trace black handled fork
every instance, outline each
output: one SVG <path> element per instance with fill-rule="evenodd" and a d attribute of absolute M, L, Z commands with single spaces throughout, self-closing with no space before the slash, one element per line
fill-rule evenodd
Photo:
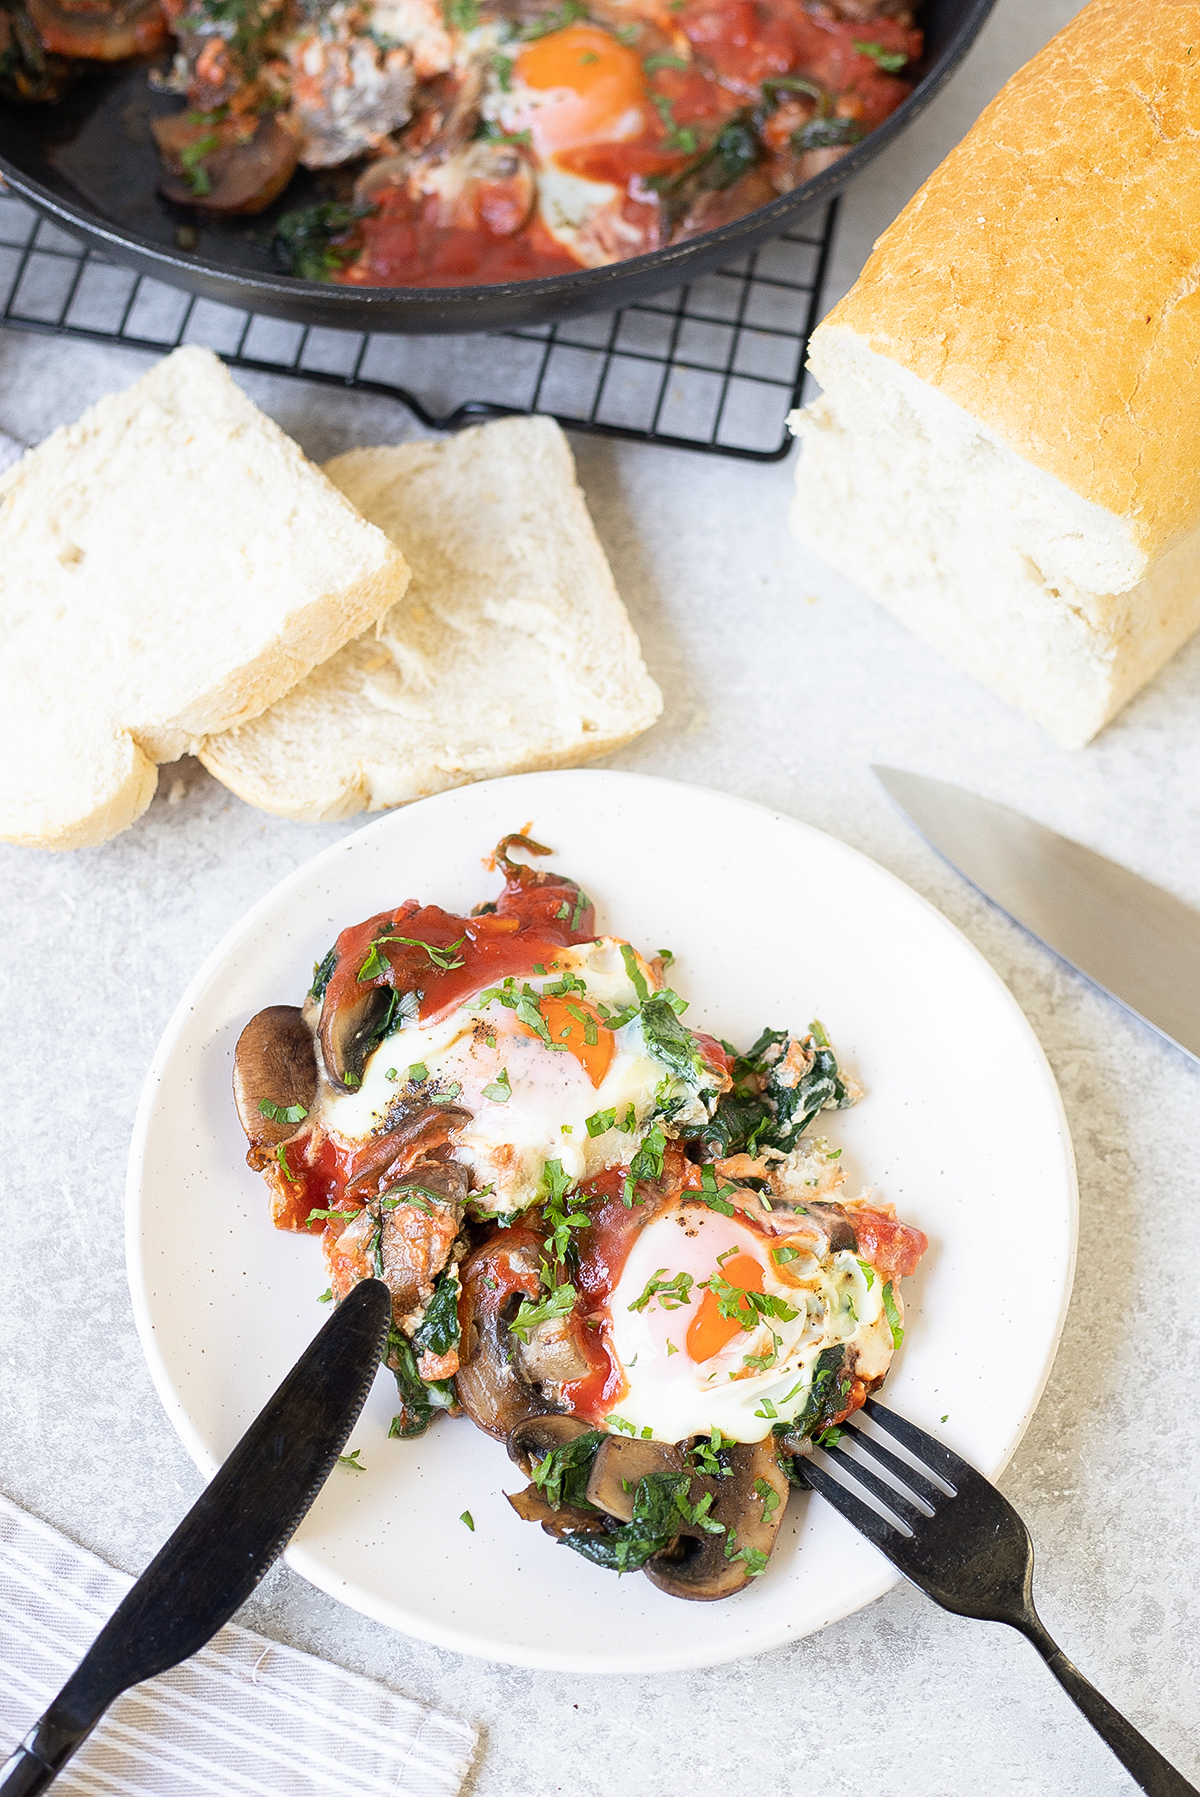
<path fill-rule="evenodd" d="M 798 1458 L 794 1464 L 802 1477 L 874 1545 L 910 1580 L 947 1611 L 974 1618 L 1002 1622 L 1020 1631 L 1036 1648 L 1056 1678 L 1148 1797 L 1200 1797 L 1200 1793 L 1088 1682 L 1050 1637 L 1037 1615 L 1032 1598 L 1033 1547 L 1027 1529 L 1013 1507 L 979 1472 L 927 1433 L 869 1398 L 864 1409 L 872 1421 L 902 1445 L 924 1470 L 918 1471 L 862 1429 L 840 1430 L 898 1482 L 900 1490 L 833 1442 L 821 1451 L 887 1509 L 894 1521 L 880 1514 L 813 1458 Z"/>

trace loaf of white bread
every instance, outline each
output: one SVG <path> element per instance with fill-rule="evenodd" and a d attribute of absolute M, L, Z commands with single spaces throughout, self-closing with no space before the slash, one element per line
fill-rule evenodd
<path fill-rule="evenodd" d="M 662 710 L 661 693 L 649 675 L 577 482 L 570 448 L 556 422 L 539 417 L 501 420 L 440 440 L 350 451 L 328 463 L 324 471 L 360 512 L 401 548 L 413 572 L 412 585 L 376 627 L 345 647 L 257 718 L 207 741 L 199 753 L 206 766 L 239 796 L 269 811 L 303 820 L 342 818 L 365 809 L 396 806 L 463 782 L 578 763 L 609 752 L 650 726 Z"/>
<path fill-rule="evenodd" d="M 265 809 L 298 819 L 340 818 L 489 776 L 572 764 L 606 753 L 650 725 L 662 708 L 577 484 L 570 450 L 559 427 L 548 418 L 503 420 L 447 440 L 349 452 L 321 472 L 237 387 L 212 352 L 187 347 L 46 440 L 0 479 L 0 839 L 52 849 L 99 844 L 128 826 L 151 801 L 159 763 L 193 752 L 235 792 Z"/>
<path fill-rule="evenodd" d="M 1200 625 L 1200 0 L 1094 0 L 1014 78 L 880 239 L 858 282 L 814 334 L 810 362 L 824 395 L 792 421 L 803 439 L 792 518 L 795 534 L 962 669 L 1040 722 L 1063 746 L 1083 746 Z"/>
<path fill-rule="evenodd" d="M 60 428 L 0 478 L 0 839 L 41 847 L 71 848 L 103 842 L 131 823 L 151 802 L 159 767 L 261 711 L 399 600 L 410 578 L 403 556 L 239 389 L 211 351 L 190 346 L 177 351 L 128 389 L 101 399 L 74 425 Z"/>

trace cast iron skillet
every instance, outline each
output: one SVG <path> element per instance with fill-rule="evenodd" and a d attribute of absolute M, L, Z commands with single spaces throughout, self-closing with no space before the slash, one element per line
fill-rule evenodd
<path fill-rule="evenodd" d="M 155 192 L 159 163 L 147 123 L 152 114 L 177 110 L 178 100 L 152 93 L 142 61 L 90 73 L 58 104 L 20 107 L 0 101 L 0 171 L 12 189 L 41 212 L 115 261 L 217 302 L 309 325 L 409 334 L 491 331 L 613 309 L 727 264 L 774 237 L 817 203 L 826 200 L 888 146 L 944 85 L 973 41 L 996 0 L 926 0 L 919 13 L 927 44 L 920 84 L 895 113 L 842 159 L 785 196 L 692 241 L 609 266 L 502 285 L 430 289 L 344 287 L 298 280 L 279 272 L 271 250 L 272 222 L 278 212 L 310 203 L 318 193 L 311 176 L 295 179 L 282 200 L 257 219 L 198 225 L 198 245 L 187 253 L 176 247 L 176 233 L 194 217 L 168 205 Z"/>

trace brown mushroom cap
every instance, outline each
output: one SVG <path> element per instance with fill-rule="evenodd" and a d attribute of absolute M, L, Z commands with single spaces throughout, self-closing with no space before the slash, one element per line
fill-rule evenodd
<path fill-rule="evenodd" d="M 61 55 L 105 62 L 121 61 L 138 54 L 152 54 L 167 42 L 167 25 L 157 0 L 118 0 L 117 4 L 62 6 L 54 0 L 27 0 L 27 9 L 45 49 Z"/>
<path fill-rule="evenodd" d="M 278 1005 L 266 1008 L 250 1020 L 239 1037 L 235 1050 L 233 1082 L 235 1101 L 240 1120 L 250 1144 L 247 1162 L 257 1170 L 266 1165 L 275 1147 L 294 1136 L 301 1124 L 296 1121 L 280 1121 L 260 1109 L 263 1102 L 283 1111 L 295 1106 L 310 1111 L 317 1093 L 317 1069 L 312 1036 L 298 1007 Z"/>
<path fill-rule="evenodd" d="M 549 1504 L 534 1485 L 529 1485 L 519 1492 L 506 1495 L 510 1504 L 522 1520 L 540 1523 L 545 1532 L 560 1539 L 568 1535 L 583 1533 L 603 1533 L 605 1526 L 604 1518 L 596 1513 L 566 1504 L 555 1507 Z"/>
<path fill-rule="evenodd" d="M 629 1523 L 633 1517 L 634 1494 L 641 1479 L 652 1474 L 691 1474 L 693 1470 L 686 1457 L 684 1446 L 652 1441 L 633 1439 L 626 1436 L 610 1435 L 600 1448 L 592 1467 L 587 1486 L 588 1501 L 618 1520 Z"/>
<path fill-rule="evenodd" d="M 516 1354 L 518 1344 L 508 1327 L 520 1306 L 521 1293 L 504 1291 L 490 1273 L 490 1245 L 486 1245 L 462 1263 L 460 1366 L 455 1385 L 459 1401 L 471 1420 L 487 1433 L 503 1439 L 528 1418 L 550 1414 L 557 1408 L 524 1378 Z M 537 1270 L 537 1249 L 531 1247 L 532 1270 Z"/>
<path fill-rule="evenodd" d="M 155 120 L 150 124 L 165 164 L 157 183 L 163 196 L 174 204 L 189 207 L 206 216 L 251 216 L 264 210 L 286 187 L 298 165 L 300 140 L 275 118 L 261 117 L 251 137 L 243 142 L 225 143 L 211 149 L 197 166 L 203 168 L 208 190 L 200 194 L 185 177 L 179 151 L 197 140 L 197 126 L 185 124 L 190 114 Z"/>
<path fill-rule="evenodd" d="M 714 1493 L 709 1517 L 725 1526 L 722 1533 L 710 1533 L 685 1522 L 675 1542 L 647 1561 L 644 1571 L 655 1585 L 669 1595 L 708 1602 L 731 1595 L 749 1582 L 751 1572 L 744 1558 L 729 1558 L 729 1551 L 755 1550 L 769 1558 L 781 1522 L 790 1486 L 776 1456 L 772 1437 L 756 1444 L 737 1444 L 724 1451 L 730 1471 L 728 1478 L 694 1478 L 688 1500 L 694 1506 L 705 1491 Z M 772 1506 L 753 1488 L 760 1479 L 779 1501 Z"/>
<path fill-rule="evenodd" d="M 318 1033 L 325 1070 L 330 1082 L 340 1091 L 351 1091 L 361 1084 L 365 1060 L 380 1038 L 383 1021 L 392 1007 L 394 995 L 390 986 L 359 986 L 340 1002 L 332 999 L 328 988 L 322 1005 Z"/>
<path fill-rule="evenodd" d="M 527 1477 L 531 1477 L 534 1462 L 543 1459 L 546 1454 L 591 1431 L 591 1426 L 577 1417 L 561 1413 L 552 1413 L 528 1418 L 516 1426 L 509 1435 L 507 1445 L 509 1455 Z"/>

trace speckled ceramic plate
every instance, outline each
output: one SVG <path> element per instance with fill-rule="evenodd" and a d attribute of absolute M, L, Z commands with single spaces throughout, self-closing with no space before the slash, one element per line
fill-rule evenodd
<path fill-rule="evenodd" d="M 991 967 L 939 913 L 881 868 L 836 840 L 776 813 L 718 793 L 610 771 L 538 774 L 459 789 L 391 814 L 316 857 L 256 905 L 206 962 L 180 1003 L 146 1079 L 127 1179 L 129 1278 L 142 1344 L 167 1414 L 202 1472 L 210 1475 L 325 1317 L 315 1300 L 327 1282 L 316 1243 L 272 1229 L 262 1181 L 248 1170 L 230 1089 L 233 1046 L 247 1018 L 266 1004 L 298 1002 L 316 962 L 342 927 L 412 896 L 464 910 L 494 889 L 480 861 L 502 833 L 528 825 L 595 899 L 601 927 L 677 954 L 672 981 L 693 1002 L 688 1021 L 729 1039 L 751 1041 L 765 1024 L 802 1026 L 818 1015 L 867 1095 L 856 1109 L 821 1120 L 826 1134 L 843 1146 L 851 1195 L 864 1183 L 930 1236 L 930 1253 L 907 1289 L 908 1333 L 887 1385 L 887 1400 L 993 1476 L 1007 1463 L 1038 1401 L 1059 1339 L 1073 1272 L 1077 1203 L 1072 1152 L 1056 1085 L 1030 1026 Z M 669 1599 L 638 1574 L 617 1579 L 517 1519 L 503 1496 L 524 1482 L 501 1448 L 466 1422 L 441 1420 L 418 1442 L 388 1440 L 395 1384 L 382 1372 L 352 1439 L 366 1471 L 336 1470 L 287 1555 L 295 1571 L 365 1614 L 444 1647 L 515 1664 L 561 1670 L 647 1672 L 715 1664 L 779 1645 L 860 1608 L 895 1582 L 890 1566 L 815 1496 L 793 1495 L 768 1572 L 735 1598 L 708 1605 Z"/>

